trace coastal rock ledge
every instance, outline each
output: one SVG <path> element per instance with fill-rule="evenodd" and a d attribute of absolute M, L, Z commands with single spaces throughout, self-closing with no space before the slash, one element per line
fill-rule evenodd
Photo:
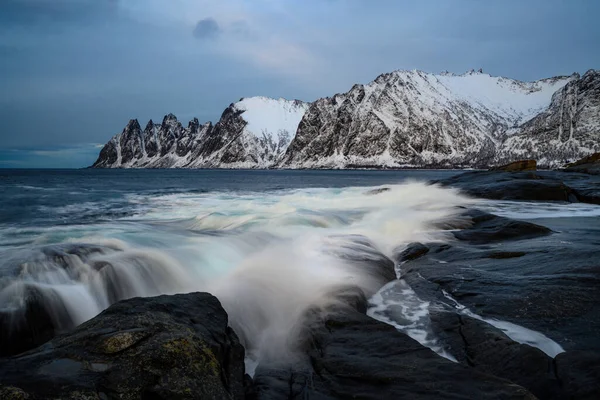
<path fill-rule="evenodd" d="M 29 399 L 213 399 L 245 399 L 244 349 L 232 329 L 228 327 L 227 315 L 216 298 L 208 293 L 192 293 L 184 295 L 162 296 L 150 298 L 135 298 L 116 303 L 94 318 L 81 325 L 69 334 L 57 337 L 38 348 L 15 357 L 0 360 L 0 398 L 4 400 Z"/>

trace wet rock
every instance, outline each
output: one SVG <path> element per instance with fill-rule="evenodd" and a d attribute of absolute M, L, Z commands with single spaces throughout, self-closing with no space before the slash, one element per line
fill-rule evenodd
<path fill-rule="evenodd" d="M 537 164 L 536 160 L 522 160 L 518 161 L 515 161 L 508 164 L 497 167 L 490 169 L 496 171 L 514 172 L 523 171 L 535 171 L 537 168 Z"/>
<path fill-rule="evenodd" d="M 334 243 L 325 243 L 323 250 L 327 253 L 343 260 L 344 262 L 354 264 L 359 268 L 368 272 L 383 285 L 392 280 L 396 279 L 395 267 L 393 261 L 382 253 L 368 238 L 361 235 L 340 235 L 338 236 L 330 236 L 329 239 L 334 241 Z"/>
<path fill-rule="evenodd" d="M 385 187 L 383 188 L 373 189 L 366 192 L 365 194 L 370 195 L 374 195 L 389 191 L 392 189 Z"/>
<path fill-rule="evenodd" d="M 571 399 L 587 399 L 591 400 L 600 398 L 600 353 L 587 351 L 574 351 L 559 354 L 555 360 L 554 366 L 556 375 L 564 389 L 565 392 L 569 394 Z"/>
<path fill-rule="evenodd" d="M 435 311 L 430 313 L 433 330 L 447 349 L 458 361 L 479 371 L 506 379 L 516 383 L 531 391 L 534 395 L 541 399 L 552 399 L 567 398 L 554 371 L 553 360 L 539 349 L 513 341 L 498 329 L 483 321 L 451 311 Z"/>
<path fill-rule="evenodd" d="M 600 175 L 578 173 L 574 171 L 569 173 L 558 171 L 526 171 L 516 172 L 494 171 L 474 171 L 461 174 L 445 179 L 433 182 L 446 186 L 460 188 L 465 194 L 475 197 L 497 200 L 557 201 L 572 202 L 581 202 L 595 204 L 600 204 Z"/>
<path fill-rule="evenodd" d="M 511 172 L 499 171 L 473 171 L 451 177 L 437 182 L 445 186 L 457 187 L 467 194 L 476 197 L 498 200 L 524 200 L 547 201 L 577 201 L 572 189 L 556 176 L 549 176 L 530 171 Z"/>
<path fill-rule="evenodd" d="M 395 257 L 398 262 L 402 263 L 407 261 L 416 259 L 428 253 L 430 248 L 420 243 L 416 242 L 410 244 L 402 251 Z"/>
<path fill-rule="evenodd" d="M 67 313 L 59 299 L 49 299 L 52 293 L 43 294 L 35 288 L 31 287 L 25 287 L 23 296 L 25 304 L 20 308 L 10 307 L 0 310 L 0 357 L 12 356 L 37 347 L 42 344 L 52 339 L 60 330 L 60 322 L 52 317 L 61 314 L 66 315 Z M 46 308 L 51 302 L 55 308 L 54 312 Z M 59 311 L 62 305 L 63 313 Z"/>
<path fill-rule="evenodd" d="M 581 159 L 571 164 L 567 165 L 564 171 L 569 172 L 576 172 L 589 174 L 600 175 L 600 151 L 599 153 L 595 153 Z"/>
<path fill-rule="evenodd" d="M 490 399 L 531 399 L 535 398 L 530 392 L 515 384 L 442 358 L 391 326 L 373 319 L 353 307 L 338 307 L 314 311 L 306 333 L 306 359 L 292 365 L 259 365 L 254 378 L 257 399 L 338 399 L 342 398 L 385 399 L 408 398 L 412 399 L 467 398 Z"/>
<path fill-rule="evenodd" d="M 71 334 L 57 337 L 42 347 L 13 358 L 0 360 L 0 384 L 3 389 L 32 398 L 89 398 L 108 399 L 113 398 L 132 399 L 136 398 L 161 399 L 241 399 L 245 397 L 244 351 L 236 335 L 227 325 L 227 315 L 216 298 L 206 293 L 193 293 L 185 295 L 163 296 L 151 298 L 135 298 L 117 303 L 93 319 L 81 325 Z"/>
<path fill-rule="evenodd" d="M 600 264 L 597 258 L 597 239 L 600 235 L 600 224 L 582 224 L 572 218 L 564 220 L 557 218 L 542 221 L 554 230 L 551 241 L 545 236 L 530 237 L 525 240 L 502 240 L 485 242 L 457 241 L 450 244 L 427 243 L 418 245 L 427 247 L 428 251 L 420 257 L 409 260 L 402 264 L 402 278 L 423 302 L 429 302 L 429 316 L 431 328 L 440 346 L 462 363 L 480 371 L 506 379 L 525 387 L 541 399 L 559 399 L 598 398 L 600 394 L 600 346 L 600 294 L 596 289 L 600 281 Z M 547 341 L 551 339 L 566 350 L 553 359 L 533 346 L 518 343 L 479 317 L 489 320 L 504 321 L 501 326 L 516 324 L 521 340 L 528 340 L 553 355 L 559 351 L 553 343 Z M 488 214 L 472 211 L 466 214 L 485 221 L 495 220 Z M 540 332 L 546 339 L 536 337 Z M 520 329 L 535 331 L 527 333 Z"/>
<path fill-rule="evenodd" d="M 458 240 L 449 244 L 427 243 L 429 252 L 421 257 L 403 263 L 401 276 L 424 301 L 451 304 L 442 294 L 442 290 L 449 294 L 474 313 L 490 318 L 505 320 L 542 333 L 557 342 L 568 351 L 580 350 L 600 351 L 600 292 L 596 289 L 600 281 L 600 262 L 597 256 L 600 233 L 600 218 L 585 218 L 585 224 L 573 217 L 566 219 L 557 218 L 538 220 L 553 231 L 552 236 L 540 235 L 518 240 L 466 241 Z"/>
<path fill-rule="evenodd" d="M 552 231 L 546 227 L 528 222 L 515 220 L 494 215 L 476 210 L 471 210 L 464 214 L 470 218 L 473 224 L 470 228 L 454 232 L 453 233 L 456 238 L 460 240 L 467 241 L 474 244 L 483 244 L 513 240 L 521 240 L 549 235 Z"/>

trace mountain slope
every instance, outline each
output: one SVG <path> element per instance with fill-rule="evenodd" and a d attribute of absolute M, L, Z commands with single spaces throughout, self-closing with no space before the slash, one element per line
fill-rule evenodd
<path fill-rule="evenodd" d="M 396 71 L 379 77 L 368 85 L 355 85 L 349 92 L 318 100 L 312 104 L 301 123 L 294 140 L 279 165 L 287 167 L 377 167 L 428 166 L 451 167 L 487 165 L 494 161 L 495 155 L 509 131 L 543 110 L 550 104 L 553 93 L 578 77 L 561 77 L 529 83 L 473 72 L 458 76 L 449 74 L 437 75 L 414 71 Z"/>
<path fill-rule="evenodd" d="M 581 77 L 577 74 L 527 82 L 471 71 L 463 75 L 426 73 L 421 71 L 397 71 L 381 75 L 370 84 L 353 86 L 350 91 L 310 103 L 258 97 L 243 99 L 227 107 L 216 126 L 208 123 L 201 126 L 196 118 L 184 128 L 171 113 L 160 124 L 148 123 L 143 132 L 136 120 L 130 121 L 126 128 L 107 143 L 93 167 L 112 168 L 365 168 L 407 167 L 444 168 L 483 167 L 524 158 L 536 158 L 541 167 L 555 167 L 600 150 L 600 72 L 591 69 Z"/>
<path fill-rule="evenodd" d="M 599 150 L 600 142 L 600 71 L 590 70 L 579 79 L 570 82 L 554 94 L 550 106 L 538 115 L 523 124 L 516 135 L 509 137 L 503 144 L 497 157 L 500 162 L 513 159 L 517 157 L 538 159 L 540 164 L 548 166 L 560 166 Z"/>
<path fill-rule="evenodd" d="M 300 101 L 255 97 L 241 100 L 229 106 L 223 113 L 219 122 L 213 126 L 210 122 L 200 126 L 197 119 L 190 121 L 187 127 L 183 126 L 172 113 L 164 117 L 162 124 L 154 124 L 151 119 L 142 132 L 138 120 L 131 120 L 122 132 L 116 135 L 105 145 L 93 167 L 100 168 L 264 168 L 272 166 L 285 152 L 308 105 Z"/>

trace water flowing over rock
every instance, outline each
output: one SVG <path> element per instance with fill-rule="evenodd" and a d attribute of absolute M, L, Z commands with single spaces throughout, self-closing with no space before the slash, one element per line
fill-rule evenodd
<path fill-rule="evenodd" d="M 209 123 L 202 125 L 194 118 L 185 129 L 172 114 L 167 115 L 161 124 L 148 123 L 143 132 L 136 120 L 131 120 L 122 133 L 115 136 L 105 145 L 93 167 L 102 168 L 377 168 L 428 167 L 443 168 L 488 167 L 527 158 L 536 159 L 540 167 L 558 167 L 600 150 L 600 71 L 590 70 L 582 76 L 576 74 L 526 82 L 471 71 L 463 75 L 426 73 L 421 71 L 397 71 L 380 75 L 372 83 L 354 85 L 349 91 L 309 103 L 257 97 L 244 99 L 227 107 L 216 126 Z"/>

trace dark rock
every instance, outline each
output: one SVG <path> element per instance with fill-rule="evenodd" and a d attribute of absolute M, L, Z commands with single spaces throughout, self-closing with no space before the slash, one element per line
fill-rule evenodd
<path fill-rule="evenodd" d="M 499 259 L 516 258 L 521 257 L 527 254 L 528 253 L 520 251 L 510 252 L 498 251 L 494 251 L 487 254 L 487 258 Z"/>
<path fill-rule="evenodd" d="M 209 399 L 241 399 L 245 397 L 244 350 L 235 334 L 227 325 L 227 315 L 216 298 L 206 293 L 193 293 L 188 295 L 161 296 L 153 298 L 135 298 L 117 303 L 93 319 L 81 325 L 71 334 L 58 337 L 40 348 L 10 359 L 0 360 L 0 390 L 31 398 L 158 399 L 188 398 Z"/>
<path fill-rule="evenodd" d="M 536 160 L 522 160 L 518 161 L 515 161 L 508 164 L 492 168 L 490 170 L 497 171 L 512 172 L 529 171 L 533 171 L 537 170 L 537 164 Z"/>
<path fill-rule="evenodd" d="M 460 240 L 467 241 L 474 244 L 483 244 L 513 240 L 520 240 L 549 235 L 552 231 L 546 227 L 523 221 L 514 220 L 475 210 L 471 210 L 465 214 L 472 219 L 473 225 L 469 228 L 454 232 L 453 233 L 456 238 Z"/>
<path fill-rule="evenodd" d="M 12 356 L 34 348 L 52 339 L 60 329 L 57 323 L 53 318 L 52 312 L 45 307 L 50 302 L 38 290 L 32 287 L 29 287 L 25 289 L 25 305 L 20 308 L 14 309 L 6 309 L 0 310 L 0 357 Z M 54 302 L 54 307 L 58 304 Z"/>
<path fill-rule="evenodd" d="M 369 239 L 360 235 L 341 235 L 337 236 L 329 236 L 336 242 L 332 245 L 325 244 L 323 250 L 327 253 L 355 265 L 362 270 L 366 270 L 383 285 L 388 282 L 396 279 L 395 267 L 394 262 L 377 249 Z"/>
<path fill-rule="evenodd" d="M 596 289 L 600 281 L 600 265 L 596 259 L 600 224 L 582 224 L 569 218 L 563 221 L 559 218 L 544 221 L 552 222 L 555 232 L 551 241 L 543 237 L 534 237 L 527 240 L 493 242 L 482 244 L 459 241 L 451 244 L 426 244 L 430 251 L 420 257 L 406 261 L 402 266 L 402 280 L 413 289 L 419 298 L 430 303 L 429 310 L 430 326 L 441 347 L 463 364 L 480 371 L 512 381 L 526 388 L 541 399 L 561 399 L 598 398 L 600 391 L 600 336 L 600 295 Z M 536 348 L 515 342 L 487 322 L 471 317 L 477 314 L 490 320 L 504 320 L 542 333 L 562 346 L 566 351 L 553 359 Z"/>
<path fill-rule="evenodd" d="M 600 281 L 600 262 L 597 255 L 600 235 L 600 219 L 587 217 L 580 220 L 571 217 L 540 220 L 555 232 L 549 237 L 544 235 L 522 240 L 506 240 L 482 243 L 478 241 L 457 241 L 450 244 L 428 243 L 429 252 L 421 257 L 403 263 L 401 276 L 423 301 L 454 306 L 442 293 L 442 289 L 473 312 L 483 316 L 511 322 L 542 333 L 562 346 L 567 352 L 574 351 L 600 352 L 600 292 L 596 289 Z"/>
<path fill-rule="evenodd" d="M 563 393 L 559 379 L 555 375 L 553 360 L 539 349 L 513 341 L 498 329 L 483 321 L 450 311 L 435 311 L 430 314 L 433 329 L 442 342 L 447 345 L 447 350 L 460 362 L 482 372 L 509 380 L 524 387 L 529 390 L 540 399 L 552 399 L 567 398 L 567 394 Z"/>
<path fill-rule="evenodd" d="M 402 263 L 407 261 L 416 259 L 428 253 L 430 248 L 421 243 L 415 242 L 417 243 L 412 243 L 407 246 L 404 250 L 400 252 L 396 258 L 397 262 Z"/>
<path fill-rule="evenodd" d="M 592 400 L 600 398 L 600 352 L 580 351 L 573 351 L 559 354 L 556 358 L 554 367 L 558 378 L 566 393 L 568 393 L 571 399 L 581 399 Z"/>
<path fill-rule="evenodd" d="M 576 201 L 573 190 L 565 184 L 562 180 L 533 172 L 473 171 L 451 177 L 438 182 L 445 186 L 457 187 L 467 194 L 476 197 L 499 200 L 525 200 L 548 201 Z"/>
<path fill-rule="evenodd" d="M 374 195 L 389 191 L 391 189 L 386 187 L 385 187 L 383 188 L 373 189 L 366 192 L 365 194 L 370 195 Z"/>
<path fill-rule="evenodd" d="M 569 172 L 574 172 L 585 173 L 589 174 L 600 175 L 600 152 L 598 152 L 583 158 L 571 164 L 567 165 L 564 171 Z"/>
<path fill-rule="evenodd" d="M 385 399 L 409 398 L 414 399 L 464 398 L 491 399 L 534 399 L 533 395 L 523 388 L 515 384 L 452 362 L 440 357 L 393 327 L 368 317 L 352 307 L 339 306 L 320 310 L 314 310 L 307 326 L 306 338 L 307 358 L 302 362 L 291 365 L 259 365 L 254 380 L 258 399 L 338 399 L 342 398 Z"/>

